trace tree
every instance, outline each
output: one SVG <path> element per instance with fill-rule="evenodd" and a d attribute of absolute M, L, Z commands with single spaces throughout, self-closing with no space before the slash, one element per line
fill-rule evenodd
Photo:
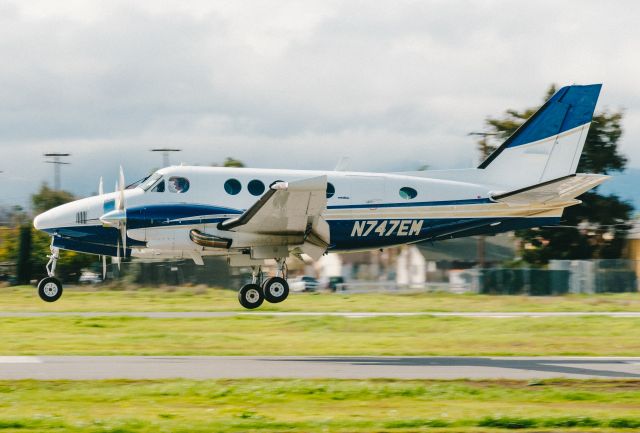
<path fill-rule="evenodd" d="M 225 167 L 235 167 L 240 168 L 245 167 L 244 163 L 242 161 L 235 159 L 231 157 L 227 157 L 224 162 L 223 165 Z"/>
<path fill-rule="evenodd" d="M 16 279 L 19 284 L 29 284 L 31 277 L 31 254 L 32 232 L 30 225 L 24 225 L 19 228 L 19 243 L 18 254 L 16 262 Z"/>
<path fill-rule="evenodd" d="M 28 283 L 29 278 L 35 278 L 39 279 L 46 276 L 45 266 L 48 260 L 49 247 L 51 240 L 48 234 L 35 229 L 27 214 L 16 206 L 11 214 L 11 220 L 12 226 L 0 232 L 1 240 L 0 261 L 15 262 L 18 266 L 21 283 Z M 79 278 L 82 269 L 88 267 L 96 260 L 95 256 L 68 251 L 61 251 L 60 258 L 57 265 L 56 273 L 64 280 L 73 280 Z M 65 191 L 56 191 L 43 184 L 38 192 L 31 197 L 34 213 L 38 214 L 57 206 L 71 201 L 76 198 L 70 193 Z"/>
<path fill-rule="evenodd" d="M 546 264 L 550 259 L 620 258 L 624 245 L 624 241 L 630 226 L 625 223 L 630 219 L 633 207 L 615 195 L 601 195 L 596 190 L 583 194 L 580 198 L 582 204 L 566 208 L 560 227 L 546 227 L 517 231 L 516 235 L 522 239 L 522 256 L 525 261 L 538 265 Z M 584 173 L 600 173 L 604 174 L 624 170 L 627 162 L 626 157 L 620 154 L 617 146 L 623 132 L 622 123 L 624 112 L 605 110 L 595 114 L 587 136 L 577 171 Z M 482 151 L 495 150 L 498 141 L 503 141 L 515 132 L 538 108 L 531 108 L 520 111 L 509 108 L 502 117 L 486 118 L 487 134 L 478 143 Z M 545 100 L 549 98 L 557 91 L 553 84 L 547 92 Z M 488 136 L 494 137 L 489 143 Z"/>
<path fill-rule="evenodd" d="M 59 190 L 50 189 L 47 184 L 43 183 L 39 191 L 31 197 L 33 210 L 36 215 L 63 204 L 73 201 L 76 198 L 70 192 Z"/>
<path fill-rule="evenodd" d="M 223 163 L 222 164 L 223 167 L 232 167 L 241 168 L 245 167 L 245 164 L 241 161 L 232 157 L 227 157 Z M 215 162 L 210 165 L 215 167 L 220 166 L 220 164 L 216 162 Z"/>

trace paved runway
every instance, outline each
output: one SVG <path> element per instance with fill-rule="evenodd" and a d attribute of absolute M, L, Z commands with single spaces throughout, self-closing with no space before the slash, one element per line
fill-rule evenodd
<path fill-rule="evenodd" d="M 177 318 L 214 318 L 244 316 L 275 316 L 279 317 L 296 316 L 332 316 L 353 318 L 372 317 L 413 317 L 417 316 L 450 317 L 492 318 L 547 317 L 569 317 L 592 316 L 619 317 L 640 318 L 640 312 L 511 312 L 385 312 L 338 312 L 334 311 L 322 312 L 291 312 L 269 311 L 259 311 L 189 312 L 178 311 L 172 312 L 119 311 L 99 312 L 94 311 L 74 312 L 49 312 L 45 311 L 29 312 L 12 312 L 4 311 L 0 313 L 0 317 L 20 317 L 24 318 L 35 317 L 120 317 L 164 318 L 168 319 Z"/>
<path fill-rule="evenodd" d="M 0 356 L 0 379 L 112 379 L 119 378 L 142 379 L 177 378 L 206 379 L 225 378 L 343 378 L 456 379 L 460 378 L 483 379 L 510 379 L 577 378 L 640 378 L 640 358 L 556 357 L 335 357 L 186 357 L 175 356 L 157 357 L 134 356 L 126 357 L 44 356 L 40 357 L 24 356 Z"/>

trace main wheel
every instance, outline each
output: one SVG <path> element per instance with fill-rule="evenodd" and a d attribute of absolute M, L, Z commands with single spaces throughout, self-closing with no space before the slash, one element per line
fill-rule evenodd
<path fill-rule="evenodd" d="M 288 284 L 286 280 L 280 277 L 269 277 L 263 284 L 264 297 L 268 302 L 273 303 L 278 303 L 284 301 L 288 296 L 289 292 L 289 288 Z"/>
<path fill-rule="evenodd" d="M 54 302 L 58 300 L 62 295 L 63 291 L 62 283 L 57 278 L 53 277 L 48 277 L 41 280 L 38 284 L 38 293 L 40 297 L 43 301 L 50 302 Z"/>
<path fill-rule="evenodd" d="M 264 296 L 262 290 L 259 285 L 251 283 L 243 286 L 238 293 L 238 297 L 240 304 L 244 307 L 248 309 L 254 309 L 258 307 L 262 304 L 264 300 Z"/>

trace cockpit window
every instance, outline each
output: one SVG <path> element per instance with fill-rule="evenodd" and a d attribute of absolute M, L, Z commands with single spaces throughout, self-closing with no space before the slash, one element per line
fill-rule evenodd
<path fill-rule="evenodd" d="M 143 182 L 140 185 L 141 188 L 146 191 L 150 189 L 162 176 L 162 175 L 158 173 L 155 173 L 149 177 Z"/>
<path fill-rule="evenodd" d="M 169 178 L 168 183 L 168 188 L 169 192 L 178 193 L 183 193 L 187 192 L 190 186 L 188 179 L 181 177 L 174 176 Z"/>
<path fill-rule="evenodd" d="M 154 192 L 164 192 L 165 190 L 165 184 L 164 180 L 161 180 L 161 181 L 157 183 L 155 187 L 150 191 Z"/>
<path fill-rule="evenodd" d="M 125 189 L 130 190 L 128 189 L 133 189 L 135 188 L 145 181 L 149 176 L 146 177 L 141 179 L 140 179 L 126 186 Z"/>

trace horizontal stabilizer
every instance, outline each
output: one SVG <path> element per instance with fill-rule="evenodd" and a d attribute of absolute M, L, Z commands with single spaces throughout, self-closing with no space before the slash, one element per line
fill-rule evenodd
<path fill-rule="evenodd" d="M 599 185 L 609 178 L 609 176 L 593 174 L 573 174 L 527 187 L 504 193 L 498 193 L 491 196 L 493 201 L 510 205 L 549 204 L 566 202 Z"/>

